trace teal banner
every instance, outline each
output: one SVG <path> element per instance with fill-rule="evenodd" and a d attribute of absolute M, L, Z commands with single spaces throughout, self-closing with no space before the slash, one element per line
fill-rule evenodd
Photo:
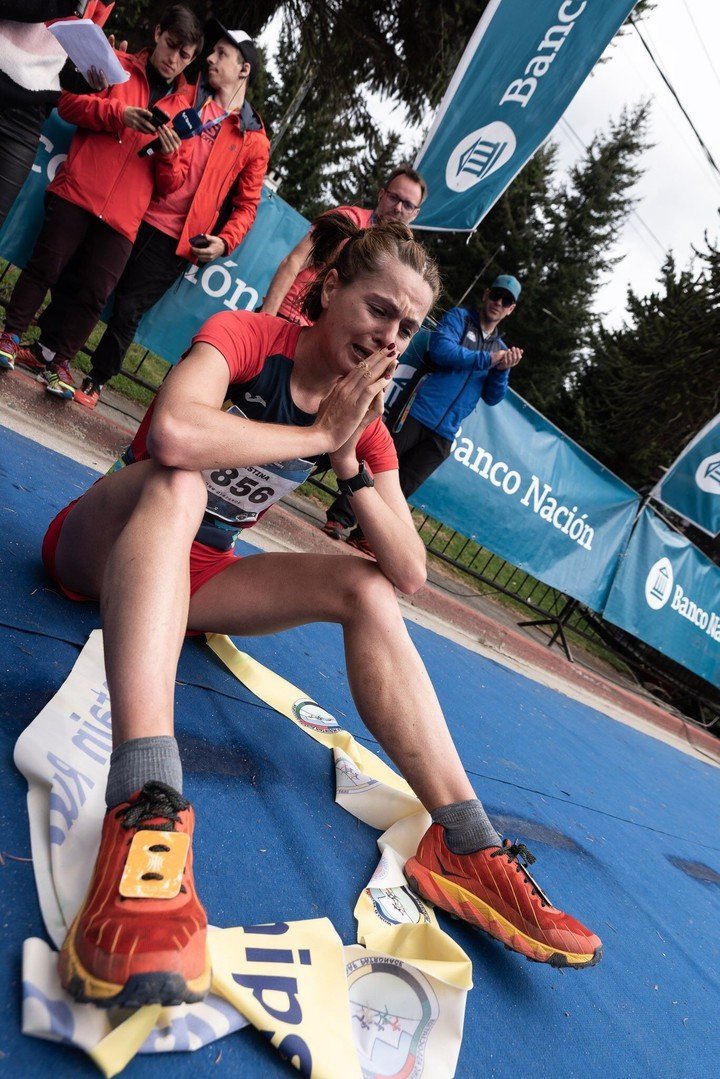
<path fill-rule="evenodd" d="M 189 265 L 188 273 L 142 318 L 136 337 L 139 343 L 172 363 L 177 362 L 200 327 L 211 315 L 221 310 L 254 309 L 259 306 L 278 264 L 308 230 L 310 223 L 274 193 L 264 188 L 255 223 L 241 245 L 228 255 L 202 267 Z M 32 250 L 43 219 L 45 189 L 64 160 L 75 129 L 53 112 L 44 126 L 33 169 L 21 191 L 0 233 L 0 256 L 23 268 Z"/>
<path fill-rule="evenodd" d="M 202 267 L 190 266 L 188 271 L 142 319 L 135 338 L 138 343 L 172 363 L 177 362 L 198 330 L 211 315 L 224 310 L 253 310 L 259 307 L 280 261 L 308 231 L 310 223 L 277 195 L 264 188 L 255 223 L 241 245 L 228 256 L 220 258 Z"/>
<path fill-rule="evenodd" d="M 673 463 L 651 493 L 652 497 L 675 511 L 702 530 L 713 536 L 720 534 L 720 414 L 707 424 L 692 440 Z"/>
<path fill-rule="evenodd" d="M 629 535 L 640 497 L 511 390 L 499 405 L 491 407 L 480 403 L 458 431 L 450 456 L 409 501 L 414 505 L 555 588 L 569 594 L 599 612 L 605 603 L 618 559 Z"/>
<path fill-rule="evenodd" d="M 540 3 L 523 0 L 490 0 L 454 75 L 415 164 L 428 183 L 429 193 L 414 226 L 433 230 L 472 231 L 556 125 L 606 47 L 635 4 L 635 0 L 546 0 Z"/>
<path fill-rule="evenodd" d="M 702 677 L 716 687 L 720 682 L 720 570 L 685 537 L 672 529 L 655 513 L 646 508 L 639 518 L 621 562 L 603 614 L 604 618 L 628 631 Z"/>

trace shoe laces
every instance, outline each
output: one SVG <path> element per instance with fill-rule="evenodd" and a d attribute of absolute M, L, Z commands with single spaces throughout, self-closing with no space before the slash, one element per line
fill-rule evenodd
<path fill-rule="evenodd" d="M 531 893 L 539 897 L 543 906 L 552 906 L 551 902 L 529 872 L 528 867 L 536 861 L 535 857 L 524 844 L 517 841 L 513 843 L 505 839 L 501 847 L 492 853 L 490 857 L 506 856 L 509 863 L 516 862 L 516 871 L 522 873 L 531 887 Z"/>
<path fill-rule="evenodd" d="M 120 810 L 117 816 L 122 818 L 122 826 L 127 829 L 139 828 L 142 824 L 147 830 L 174 831 L 179 819 L 179 813 L 189 808 L 189 803 L 174 788 L 158 781 L 150 781 L 144 785 L 136 801 L 129 806 Z M 159 823 L 146 823 L 159 820 Z"/>

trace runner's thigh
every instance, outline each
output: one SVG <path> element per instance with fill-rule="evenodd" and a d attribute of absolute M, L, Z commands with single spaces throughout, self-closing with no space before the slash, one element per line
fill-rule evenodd
<path fill-rule="evenodd" d="M 191 598 L 188 625 L 193 630 L 250 636 L 271 633 L 311 622 L 343 622 L 359 598 L 387 593 L 394 598 L 392 587 L 375 565 L 362 558 L 342 555 L 282 554 L 272 553 L 242 558 L 202 586 Z"/>
<path fill-rule="evenodd" d="M 107 558 L 116 540 L 136 506 L 149 480 L 156 475 L 160 466 L 149 460 L 135 463 L 103 477 L 84 494 L 69 513 L 62 527 L 56 553 L 56 569 L 64 586 L 83 595 L 98 598 Z"/>

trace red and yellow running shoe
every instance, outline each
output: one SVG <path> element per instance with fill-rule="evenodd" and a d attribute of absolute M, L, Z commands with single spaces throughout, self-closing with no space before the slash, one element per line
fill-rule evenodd
<path fill-rule="evenodd" d="M 195 816 L 189 803 L 174 789 L 159 782 L 148 782 L 130 801 L 109 809 L 105 817 L 98 856 L 88 894 L 69 931 L 59 955 L 59 969 L 62 985 L 78 1002 L 107 1006 L 137 1007 L 155 1002 L 167 1006 L 201 1001 L 210 987 L 211 969 L 206 943 L 207 917 L 193 887 L 191 842 Z"/>
<path fill-rule="evenodd" d="M 408 860 L 404 872 L 411 887 L 423 897 L 453 915 L 483 930 L 509 948 L 534 961 L 547 963 L 556 967 L 585 967 L 598 963 L 602 956 L 601 940 L 576 920 L 553 906 L 526 869 L 536 860 L 523 844 L 512 844 L 506 839 L 501 847 L 493 846 L 470 854 L 460 855 L 452 853 L 445 844 L 443 827 L 434 823 L 422 839 L 415 857 Z"/>

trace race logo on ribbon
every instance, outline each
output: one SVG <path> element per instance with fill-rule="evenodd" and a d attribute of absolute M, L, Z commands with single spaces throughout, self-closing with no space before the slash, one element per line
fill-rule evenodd
<path fill-rule="evenodd" d="M 347 971 L 354 1039 L 364 1077 L 401 1076 L 405 1079 L 418 1079 L 422 1075 L 427 1040 L 439 1014 L 437 997 L 426 978 L 416 969 L 393 957 L 367 956 L 349 963 Z"/>
<path fill-rule="evenodd" d="M 358 794 L 363 793 L 378 785 L 378 781 L 362 774 L 347 756 L 343 755 L 337 757 L 335 765 L 336 771 L 336 793 L 343 794 Z"/>
<path fill-rule="evenodd" d="M 311 699 L 302 699 L 292 703 L 292 713 L 299 722 L 310 729 L 320 732 L 331 730 L 341 730 L 340 726 L 335 718 L 328 712 Z"/>
<path fill-rule="evenodd" d="M 379 888 L 369 887 L 366 891 L 372 903 L 376 915 L 384 922 L 389 925 L 432 923 L 427 909 L 420 899 L 406 886 L 393 888 Z"/>
<path fill-rule="evenodd" d="M 485 179 L 510 160 L 516 150 L 516 138 L 511 128 L 503 122 L 496 121 L 470 133 L 455 147 L 447 163 L 445 178 L 447 186 L 453 191 L 463 192 Z"/>

